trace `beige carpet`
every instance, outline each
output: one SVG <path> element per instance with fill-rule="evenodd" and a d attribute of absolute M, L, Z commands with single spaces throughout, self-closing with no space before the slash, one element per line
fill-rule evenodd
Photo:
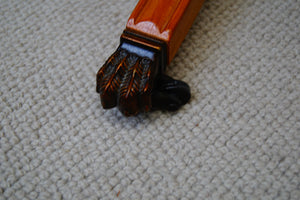
<path fill-rule="evenodd" d="M 95 89 L 95 74 L 119 43 L 119 37 L 125 26 L 127 20 L 137 1 L 133 0 L 89 0 L 85 1 L 63 0 L 42 1 L 0 0 L 0 111 L 0 199 L 167 199 L 300 199 L 300 4 L 299 0 L 207 0 L 174 60 L 166 70 L 169 75 L 187 82 L 191 87 L 192 97 L 189 103 L 177 112 L 173 113 L 159 111 L 125 119 L 117 109 L 103 110 Z"/>

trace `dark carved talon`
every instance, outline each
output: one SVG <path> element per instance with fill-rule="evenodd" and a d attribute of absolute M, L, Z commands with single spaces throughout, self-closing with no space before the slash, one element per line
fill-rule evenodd
<path fill-rule="evenodd" d="M 182 81 L 176 80 L 166 75 L 161 74 L 158 78 L 157 77 L 156 84 L 152 96 L 152 109 L 159 109 L 163 110 L 174 111 L 180 108 L 180 107 L 188 102 L 191 96 L 189 87 L 186 83 Z"/>
<path fill-rule="evenodd" d="M 100 93 L 100 97 L 103 108 L 107 109 L 112 108 L 117 106 L 122 113 L 127 116 L 135 115 L 141 112 L 147 112 L 151 110 L 159 109 L 172 111 L 176 110 L 181 106 L 188 102 L 190 98 L 190 89 L 188 85 L 181 81 L 175 80 L 168 76 L 162 74 L 165 60 L 163 59 L 165 50 L 160 46 L 156 49 L 152 42 L 150 49 L 146 46 L 133 45 L 129 42 L 124 40 L 114 54 L 111 56 L 97 73 L 97 84 L 96 91 Z"/>

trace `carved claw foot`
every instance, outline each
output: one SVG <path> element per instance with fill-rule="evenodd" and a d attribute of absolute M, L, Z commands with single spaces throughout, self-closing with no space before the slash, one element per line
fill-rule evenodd
<path fill-rule="evenodd" d="M 102 106 L 107 109 L 117 106 L 123 114 L 127 116 L 139 114 L 137 113 L 141 112 L 146 112 L 150 110 L 151 106 L 151 93 L 153 89 L 154 69 L 153 61 L 148 58 L 144 57 L 140 57 L 134 53 L 130 53 L 126 50 L 120 48 L 104 65 L 99 71 L 97 75 L 97 91 L 100 95 Z"/>
<path fill-rule="evenodd" d="M 172 78 L 162 74 L 164 62 L 163 55 L 163 47 L 155 48 L 155 44 L 150 47 L 134 44 L 130 41 L 124 40 L 114 54 L 111 56 L 97 73 L 97 84 L 96 91 L 100 93 L 100 97 L 103 108 L 107 109 L 112 108 L 117 106 L 122 113 L 126 116 L 136 115 L 141 112 L 147 112 L 151 110 L 158 109 L 173 111 L 176 110 L 186 103 L 187 103 L 190 98 L 190 87 L 184 82 L 172 79 Z"/>

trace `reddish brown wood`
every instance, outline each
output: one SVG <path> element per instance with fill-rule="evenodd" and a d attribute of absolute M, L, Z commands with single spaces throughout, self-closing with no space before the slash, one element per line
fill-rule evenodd
<path fill-rule="evenodd" d="M 202 5 L 205 0 L 140 0 L 129 19 L 126 28 L 121 37 L 120 45 L 112 56 L 107 61 L 98 72 L 97 77 L 97 85 L 96 90 L 100 95 L 102 106 L 107 109 L 117 106 L 122 113 L 126 116 L 136 115 L 141 112 L 146 112 L 157 109 L 173 111 L 178 109 L 189 101 L 191 95 L 189 86 L 183 82 L 164 75 L 166 64 L 169 64 L 180 46 Z"/>
<path fill-rule="evenodd" d="M 188 32 L 204 1 L 205 0 L 140 0 L 136 6 L 129 19 L 127 23 L 126 30 L 157 39 L 166 42 L 168 47 L 167 58 L 168 63 L 170 63 Z"/>

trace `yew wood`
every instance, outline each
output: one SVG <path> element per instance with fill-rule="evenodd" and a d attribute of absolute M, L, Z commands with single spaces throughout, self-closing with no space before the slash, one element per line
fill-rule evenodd
<path fill-rule="evenodd" d="M 175 55 L 177 51 L 189 30 L 194 20 L 202 6 L 205 0 L 140 0 L 136 6 L 129 19 L 127 23 L 126 30 L 134 32 L 141 35 L 145 35 L 147 37 L 151 37 L 156 39 L 161 40 L 167 43 L 167 63 L 169 64 Z"/>

